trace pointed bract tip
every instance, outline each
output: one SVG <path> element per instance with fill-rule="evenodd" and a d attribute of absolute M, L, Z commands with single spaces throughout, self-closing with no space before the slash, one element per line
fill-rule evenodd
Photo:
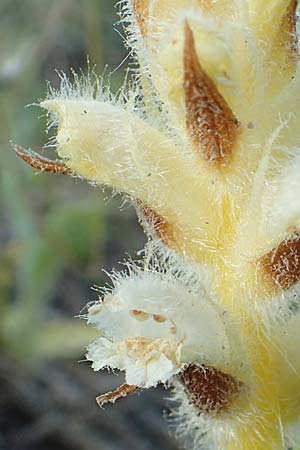
<path fill-rule="evenodd" d="M 53 173 L 57 174 L 61 174 L 74 175 L 74 171 L 64 163 L 60 161 L 56 160 L 51 160 L 47 158 L 42 157 L 37 153 L 33 151 L 12 143 L 12 147 L 15 151 L 18 157 L 22 159 L 26 163 L 37 170 L 43 172 Z"/>

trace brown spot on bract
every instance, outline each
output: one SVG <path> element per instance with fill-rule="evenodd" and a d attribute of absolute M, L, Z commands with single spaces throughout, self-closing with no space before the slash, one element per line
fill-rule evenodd
<path fill-rule="evenodd" d="M 118 388 L 114 391 L 98 396 L 96 399 L 97 402 L 100 407 L 104 406 L 107 403 L 115 403 L 118 399 L 126 397 L 127 395 L 135 392 L 139 390 L 140 388 L 136 386 L 132 385 L 124 384 Z"/>
<path fill-rule="evenodd" d="M 148 206 L 143 204 L 139 202 L 139 205 L 144 216 L 148 224 L 153 227 L 158 237 L 165 245 L 169 245 L 174 239 L 173 233 L 170 225 L 167 221 Z"/>
<path fill-rule="evenodd" d="M 187 22 L 185 28 L 184 61 L 184 87 L 186 111 L 186 123 L 189 134 L 198 148 L 199 148 L 206 160 L 215 165 L 225 165 L 230 158 L 237 133 L 238 127 L 238 122 L 227 103 L 218 91 L 214 83 L 206 73 L 199 62 L 196 51 L 193 33 Z"/>
<path fill-rule="evenodd" d="M 201 365 L 203 366 L 198 366 L 191 364 L 180 374 L 180 378 L 186 389 L 190 400 L 201 412 L 219 411 L 226 408 L 233 395 L 238 393 L 242 385 L 242 383 L 238 381 L 232 376 L 212 367 Z"/>
<path fill-rule="evenodd" d="M 278 286 L 286 290 L 296 283 L 300 281 L 300 235 L 296 234 L 294 237 L 283 241 L 275 248 L 269 252 L 260 259 L 259 263 L 263 270 L 276 286 Z"/>
<path fill-rule="evenodd" d="M 27 150 L 22 147 L 16 145 L 12 145 L 16 153 L 21 159 L 32 167 L 40 171 L 51 173 L 59 174 L 63 174 L 74 175 L 73 170 L 69 168 L 66 164 L 58 161 L 54 161 L 46 158 L 41 157 L 39 154 L 31 150 Z"/>
<path fill-rule="evenodd" d="M 144 37 L 146 36 L 147 28 L 146 24 L 149 16 L 149 0 L 132 0 L 132 7 L 136 20 L 141 32 L 142 36 Z"/>

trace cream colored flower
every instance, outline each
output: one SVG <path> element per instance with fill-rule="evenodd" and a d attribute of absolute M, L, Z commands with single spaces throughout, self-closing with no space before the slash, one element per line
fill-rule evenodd
<path fill-rule="evenodd" d="M 105 296 L 104 300 L 89 307 L 87 320 L 102 332 L 102 337 L 89 347 L 87 358 L 92 360 L 94 371 L 107 367 L 126 371 L 126 382 L 132 385 L 148 388 L 168 381 L 188 364 L 204 364 L 225 367 L 238 347 L 232 338 L 232 333 L 225 311 L 220 309 L 209 297 L 201 285 L 197 289 L 184 285 L 180 279 L 172 278 L 171 275 L 154 272 L 142 272 L 119 280 L 113 292 Z"/>

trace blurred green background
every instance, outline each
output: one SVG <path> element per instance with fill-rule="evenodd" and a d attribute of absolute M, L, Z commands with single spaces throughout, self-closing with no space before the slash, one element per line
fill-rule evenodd
<path fill-rule="evenodd" d="M 110 270 L 126 257 L 126 251 L 132 255 L 143 246 L 145 240 L 132 208 L 124 208 L 121 213 L 122 197 L 111 198 L 110 192 L 94 188 L 83 182 L 59 175 L 38 174 L 16 157 L 9 144 L 10 140 L 23 146 L 39 151 L 47 141 L 43 112 L 36 106 L 25 107 L 45 97 L 47 79 L 54 88 L 59 86 L 59 78 L 54 70 L 62 70 L 70 77 L 71 69 L 87 71 L 87 57 L 97 73 L 113 73 L 109 78 L 112 90 L 116 91 L 122 84 L 127 63 L 127 54 L 122 41 L 122 27 L 113 24 L 118 21 L 117 10 L 112 0 L 0 0 L 0 146 L 0 345 L 0 450 L 41 450 L 52 449 L 111 450 L 176 449 L 175 445 L 160 417 L 163 406 L 164 391 L 150 392 L 124 400 L 113 407 L 108 406 L 105 411 L 100 411 L 94 400 L 95 396 L 122 383 L 122 376 L 93 373 L 87 362 L 77 362 L 84 359 L 85 346 L 98 336 L 94 330 L 76 317 L 88 301 L 97 299 L 97 293 L 90 288 L 94 285 L 102 286 L 109 281 L 101 268 Z"/>

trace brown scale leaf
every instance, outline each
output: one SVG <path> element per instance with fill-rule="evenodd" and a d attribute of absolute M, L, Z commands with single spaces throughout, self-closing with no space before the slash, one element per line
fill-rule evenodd
<path fill-rule="evenodd" d="M 127 395 L 135 392 L 139 390 L 140 388 L 136 386 L 132 385 L 124 384 L 118 388 L 114 391 L 112 391 L 96 397 L 96 400 L 99 406 L 101 407 L 108 403 L 115 403 L 118 399 L 126 397 Z"/>
<path fill-rule="evenodd" d="M 172 229 L 170 224 L 161 216 L 148 206 L 143 204 L 139 202 L 139 206 L 148 224 L 153 227 L 159 239 L 166 245 L 170 245 L 171 242 L 174 241 L 174 237 Z"/>
<path fill-rule="evenodd" d="M 206 73 L 199 62 L 196 51 L 193 33 L 187 22 L 185 28 L 184 59 L 184 87 L 186 111 L 186 123 L 189 134 L 202 153 L 205 159 L 214 165 L 225 165 L 228 161 L 232 152 L 238 128 L 238 122 L 225 100 L 218 91 L 214 83 Z"/>
<path fill-rule="evenodd" d="M 289 288 L 300 281 L 300 235 L 297 233 L 294 237 L 283 241 L 275 248 L 262 257 L 259 262 L 263 270 L 275 285 L 285 290 Z"/>
<path fill-rule="evenodd" d="M 191 363 L 180 375 L 180 379 L 187 391 L 190 401 L 202 412 L 217 412 L 227 407 L 233 395 L 238 393 L 242 385 L 242 383 L 238 381 L 232 376 L 221 371 L 221 370 L 211 367 L 203 365 L 199 367 Z"/>
<path fill-rule="evenodd" d="M 144 38 L 146 35 L 147 28 L 146 26 L 146 22 L 149 16 L 149 0 L 132 0 L 132 8 L 136 18 L 139 27 L 142 35 Z"/>
<path fill-rule="evenodd" d="M 71 169 L 65 164 L 59 161 L 56 161 L 41 157 L 39 154 L 31 150 L 24 149 L 23 147 L 16 145 L 12 145 L 16 153 L 21 159 L 32 167 L 40 171 L 58 174 L 63 174 L 74 175 L 73 169 Z"/>
<path fill-rule="evenodd" d="M 287 8 L 286 12 L 283 17 L 282 20 L 279 32 L 279 45 L 285 47 L 288 51 L 288 58 L 294 60 L 298 55 L 298 42 L 296 26 L 296 19 L 297 21 L 296 12 L 298 4 L 298 0 L 291 0 Z"/>

